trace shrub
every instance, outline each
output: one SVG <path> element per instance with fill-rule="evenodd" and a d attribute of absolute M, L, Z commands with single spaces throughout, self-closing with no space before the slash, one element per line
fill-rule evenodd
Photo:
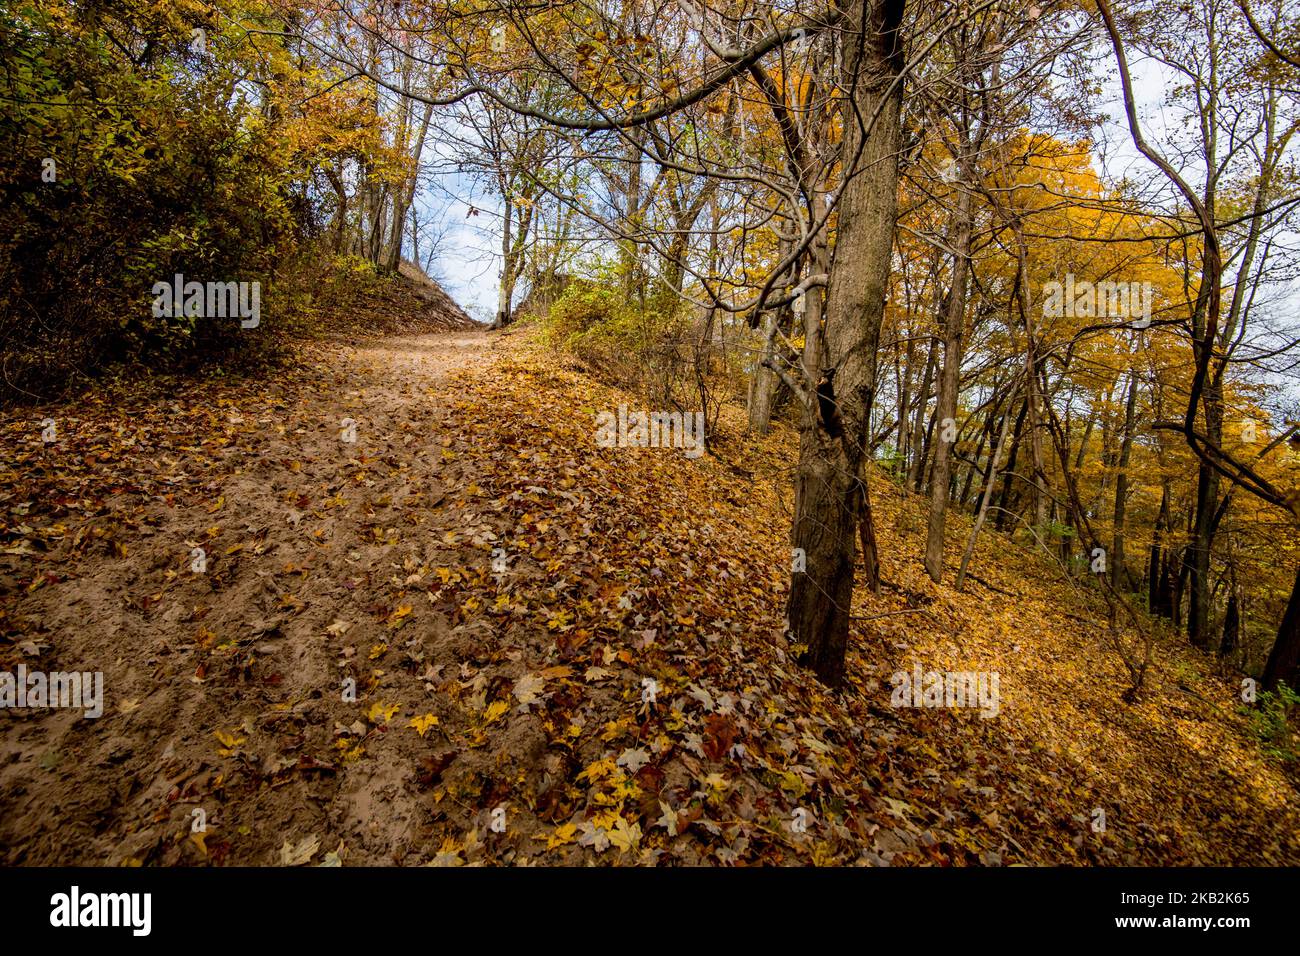
<path fill-rule="evenodd" d="M 1300 695 L 1283 682 L 1274 692 L 1263 691 L 1259 693 L 1255 706 L 1248 711 L 1254 731 L 1261 741 L 1265 753 L 1285 762 L 1294 762 L 1300 760 L 1300 741 L 1297 741 L 1291 722 L 1300 704 Z"/>
<path fill-rule="evenodd" d="M 329 161 L 334 131 L 352 121 L 327 113 L 307 113 L 292 106 L 311 83 L 329 83 L 329 77 L 297 72 L 285 51 L 235 25 L 238 14 L 277 30 L 275 14 L 258 0 L 237 0 L 229 18 L 215 20 L 210 7 L 188 0 L 87 5 L 53 0 L 39 5 L 0 5 L 0 155 L 0 300 L 0 401 L 43 396 L 71 377 L 94 374 L 122 359 L 164 366 L 252 359 L 274 339 L 274 327 L 295 303 L 275 288 L 319 228 L 314 168 Z M 154 315 L 152 288 L 179 273 L 189 282 L 257 282 L 261 288 L 261 326 L 252 333 L 232 319 Z M 373 139 L 356 135 L 346 140 L 348 155 L 373 148 Z"/>
<path fill-rule="evenodd" d="M 551 306 L 544 327 L 551 342 L 574 356 L 593 373 L 609 382 L 653 388 L 662 395 L 671 390 L 671 382 L 665 380 L 665 373 L 680 363 L 687 340 L 688 324 L 678 313 L 665 313 L 640 306 L 615 285 L 573 279 Z"/>

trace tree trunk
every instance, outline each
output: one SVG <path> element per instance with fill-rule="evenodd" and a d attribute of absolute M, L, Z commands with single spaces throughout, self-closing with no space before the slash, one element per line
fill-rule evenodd
<path fill-rule="evenodd" d="M 771 309 L 764 312 L 761 333 L 762 338 L 759 355 L 752 372 L 747 407 L 749 431 L 760 436 L 768 434 L 773 408 L 778 390 L 779 379 L 777 373 L 767 364 L 776 358 L 778 351 L 775 340 L 777 330 L 781 325 L 784 310 Z M 782 238 L 778 245 L 777 260 L 782 262 L 790 252 L 792 243 Z"/>
<path fill-rule="evenodd" d="M 751 432 L 760 436 L 768 434 L 779 381 L 777 373 L 766 364 L 774 360 L 778 353 L 775 343 L 775 329 L 781 318 L 776 310 L 769 310 L 764 313 L 760 351 L 752 371 L 747 405 L 748 425 Z"/>
<path fill-rule="evenodd" d="M 912 429 L 911 447 L 913 456 L 906 483 L 918 495 L 922 490 L 925 470 L 926 454 L 926 409 L 941 342 L 937 336 L 931 336 L 927 360 L 916 402 L 916 407 Z"/>
<path fill-rule="evenodd" d="M 974 485 L 974 481 L 977 476 L 984 482 L 988 480 L 988 468 L 980 469 L 980 458 L 988 447 L 991 455 L 993 448 L 990 444 L 998 428 L 1000 420 L 998 414 L 1001 405 L 991 398 L 983 426 L 981 428 L 978 444 L 968 464 L 962 490 L 957 496 L 957 503 L 964 509 L 973 491 L 978 495 L 979 486 Z M 998 385 L 994 383 L 993 392 L 996 397 Z"/>
<path fill-rule="evenodd" d="M 1168 618 L 1172 616 L 1172 582 L 1169 571 L 1169 561 L 1163 545 L 1163 535 L 1169 528 L 1169 487 L 1167 479 L 1163 484 L 1160 509 L 1154 527 L 1148 571 L 1148 606 L 1152 614 Z"/>
<path fill-rule="evenodd" d="M 1174 578 L 1173 598 L 1171 603 L 1172 611 L 1171 618 L 1173 626 L 1176 631 L 1182 628 L 1184 617 L 1183 611 L 1184 597 L 1186 593 L 1189 574 L 1188 557 L 1187 549 L 1183 548 L 1178 573 Z"/>
<path fill-rule="evenodd" d="M 641 231 L 642 191 L 642 166 L 646 136 L 644 127 L 636 126 L 626 132 L 625 154 L 627 166 L 627 178 L 624 188 L 622 215 L 622 226 L 628 236 L 637 237 Z M 645 291 L 641 263 L 641 246 L 633 239 L 623 238 L 619 243 L 624 286 L 630 298 L 643 299 Z"/>
<path fill-rule="evenodd" d="M 1271 691 L 1284 681 L 1292 690 L 1300 689 L 1300 568 L 1298 568 L 1295 583 L 1274 644 L 1264 671 L 1261 682 L 1264 689 Z"/>
<path fill-rule="evenodd" d="M 1234 588 L 1230 595 L 1225 614 L 1222 638 L 1218 653 L 1220 657 L 1226 657 L 1236 648 L 1239 642 L 1240 622 L 1238 595 L 1234 583 Z"/>
<path fill-rule="evenodd" d="M 1035 528 L 1041 528 L 1046 519 L 1048 494 L 1041 439 L 1040 398 L 1047 399 L 1039 394 L 1036 350 L 1031 310 L 1027 308 L 1023 312 L 1026 322 L 1026 352 L 1025 357 L 1027 436 L 1033 474 L 1032 493 L 1033 523 Z M 1027 275 L 1027 268 L 1022 255 L 1022 275 Z"/>
<path fill-rule="evenodd" d="M 1011 522 L 1011 497 L 1013 489 L 1014 476 L 1028 404 L 1026 400 L 1021 405 L 1014 426 L 1011 448 L 998 506 L 998 513 L 994 521 L 995 530 L 1003 533 Z"/>
<path fill-rule="evenodd" d="M 996 482 L 998 464 L 1007 442 L 1011 416 L 1010 411 L 1011 404 L 1014 400 L 1014 386 L 1013 391 L 1008 397 L 1008 408 L 1002 419 L 1000 432 L 997 442 L 992 451 L 988 474 L 984 480 L 978 510 L 961 561 L 956 581 L 956 589 L 962 590 L 968 566 L 973 554 L 977 538 L 985 521 L 993 488 Z"/>
<path fill-rule="evenodd" d="M 935 583 L 941 581 L 943 566 L 944 531 L 949 495 L 950 467 L 955 436 L 952 441 L 946 440 L 945 420 L 955 420 L 960 369 L 964 344 L 966 288 L 972 223 L 970 190 L 962 186 L 953 224 L 955 234 L 952 284 L 950 289 L 944 324 L 944 359 L 935 416 L 938 440 L 934 445 L 934 462 L 930 485 L 930 502 L 925 561 L 926 571 Z M 970 173 L 964 156 L 961 163 L 963 176 Z"/>
<path fill-rule="evenodd" d="M 861 485 L 862 493 L 861 512 L 859 526 L 860 538 L 863 561 L 863 573 L 864 583 L 873 594 L 880 594 L 881 583 L 878 551 L 866 472 L 864 468 Z"/>
<path fill-rule="evenodd" d="M 894 470 L 896 478 L 903 479 L 910 456 L 910 444 L 911 434 L 908 421 L 908 411 L 911 404 L 915 370 L 916 337 L 909 331 L 904 352 L 900 357 L 901 365 L 901 377 L 899 399 L 899 417 L 896 466 Z"/>
<path fill-rule="evenodd" d="M 412 206 L 417 188 L 422 155 L 425 142 L 431 122 L 433 108 L 431 104 L 426 104 L 416 138 L 410 145 L 410 151 L 412 167 L 410 174 L 404 181 L 396 187 L 389 244 L 385 265 L 388 272 L 396 272 L 400 265 L 403 242 L 403 234 L 406 218 Z M 413 259 L 418 265 L 418 252 L 413 251 Z"/>
<path fill-rule="evenodd" d="M 859 529 L 865 480 L 863 458 L 868 436 L 870 405 L 875 383 L 875 362 L 888 282 L 896 213 L 900 135 L 901 83 L 894 83 L 903 66 L 901 27 L 906 0 L 854 0 L 846 15 L 845 69 L 857 82 L 844 85 L 853 91 L 854 103 L 845 107 L 844 184 L 840 199 L 837 242 L 827 296 L 825 326 L 817 358 L 821 374 L 816 399 L 807 403 L 801 438 L 792 543 L 806 554 L 806 571 L 793 575 L 787 615 L 793 640 L 808 646 L 803 661 L 830 687 L 843 682 L 854 580 L 855 534 Z M 866 140 L 853 117 L 876 118 Z"/>
<path fill-rule="evenodd" d="M 1194 645 L 1205 648 L 1210 645 L 1211 588 L 1210 570 L 1213 535 L 1212 522 L 1218 503 L 1219 473 L 1203 460 L 1198 470 L 1197 510 L 1190 547 L 1190 592 L 1187 623 L 1188 635 Z M 1222 383 L 1217 378 L 1206 385 L 1204 406 L 1206 434 L 1210 443 L 1216 447 L 1222 447 Z"/>
<path fill-rule="evenodd" d="M 1113 528 L 1112 551 L 1109 562 L 1112 587 L 1117 591 L 1125 590 L 1124 575 L 1125 549 L 1125 531 L 1128 488 L 1128 471 L 1135 428 L 1135 415 L 1137 384 L 1137 375 L 1131 372 L 1127 393 L 1125 417 L 1117 470 L 1113 515 Z"/>

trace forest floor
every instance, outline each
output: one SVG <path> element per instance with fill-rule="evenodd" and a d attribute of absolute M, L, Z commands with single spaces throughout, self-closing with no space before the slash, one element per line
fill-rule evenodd
<path fill-rule="evenodd" d="M 831 694 L 795 663 L 782 631 L 795 434 L 780 426 L 761 441 L 746 435 L 740 409 L 725 410 L 717 452 L 692 460 L 676 449 L 595 448 L 594 414 L 643 402 L 594 382 L 519 333 L 449 332 L 315 343 L 273 380 L 110 384 L 78 400 L 0 415 L 0 670 L 103 671 L 104 716 L 60 709 L 0 711 L 0 863 L 13 864 L 895 864 L 1300 864 L 1300 796 L 1282 768 L 1263 755 L 1237 702 L 1238 687 L 1174 639 L 1161 639 L 1146 694 L 1124 705 L 1124 674 L 1089 598 L 1048 562 L 996 533 L 983 535 L 967 590 L 932 584 L 922 570 L 923 503 L 882 478 L 872 488 L 885 586 L 881 596 L 858 592 L 846 690 Z M 891 707 L 891 673 L 923 668 L 999 673 L 999 711 Z M 949 558 L 960 554 L 969 523 L 952 521 Z M 55 420 L 58 440 L 44 445 L 37 421 Z"/>

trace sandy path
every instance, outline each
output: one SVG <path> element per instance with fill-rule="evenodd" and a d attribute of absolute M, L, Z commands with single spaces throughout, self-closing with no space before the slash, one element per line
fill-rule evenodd
<path fill-rule="evenodd" d="M 327 350 L 314 374 L 288 383 L 268 382 L 251 395 L 236 387 L 131 411 L 103 428 L 133 428 L 145 437 L 114 463 L 119 472 L 155 470 L 172 494 L 109 493 L 112 545 L 74 551 L 70 543 L 40 558 L 36 569 L 56 568 L 63 580 L 28 590 L 36 559 L 22 555 L 2 559 L 5 613 L 18 631 L 4 669 L 103 671 L 105 714 L 92 720 L 73 710 L 0 711 L 0 857 L 6 864 L 219 862 L 256 864 L 279 863 L 284 843 L 319 845 L 315 860 L 338 848 L 347 863 L 417 862 L 427 857 L 427 829 L 437 818 L 408 780 L 431 743 L 405 726 L 447 664 L 455 664 L 457 636 L 424 600 L 420 582 L 434 563 L 485 562 L 490 545 L 470 535 L 450 546 L 464 529 L 441 506 L 474 465 L 443 429 L 453 412 L 448 376 L 481 369 L 492 361 L 492 342 L 480 332 L 383 340 Z M 73 407 L 46 412 L 68 424 L 68 455 L 84 425 Z M 221 424 L 220 435 L 178 427 L 200 414 Z M 368 712 L 375 703 L 402 708 L 390 718 Z M 206 570 L 192 571 L 194 546 L 205 551 Z M 343 440 L 345 419 L 355 422 L 355 443 Z M 357 682 L 356 702 L 344 698 L 347 679 Z"/>

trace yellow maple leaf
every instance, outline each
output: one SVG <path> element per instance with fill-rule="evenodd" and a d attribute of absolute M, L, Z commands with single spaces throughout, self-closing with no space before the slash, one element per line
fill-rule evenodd
<path fill-rule="evenodd" d="M 485 722 L 490 724 L 501 718 L 505 714 L 508 709 L 508 703 L 504 701 L 495 701 L 486 708 L 485 715 Z"/>
<path fill-rule="evenodd" d="M 389 706 L 377 701 L 369 709 L 367 716 L 371 723 L 378 725 L 387 724 L 400 708 L 400 705 L 395 705 Z"/>
<path fill-rule="evenodd" d="M 621 772 L 617 766 L 615 757 L 611 756 L 595 762 L 590 765 L 578 775 L 578 779 L 587 779 L 593 783 L 605 777 Z"/>
<path fill-rule="evenodd" d="M 595 814 L 591 820 L 593 826 L 606 830 L 612 829 L 622 819 L 616 809 L 611 809 Z"/>
<path fill-rule="evenodd" d="M 437 716 L 430 713 L 422 716 L 418 716 L 410 720 L 409 726 L 416 731 L 422 739 L 430 728 L 438 724 L 439 720 Z"/>
<path fill-rule="evenodd" d="M 235 737 L 233 733 L 227 733 L 219 730 L 214 732 L 214 735 L 224 747 L 218 749 L 219 756 L 232 756 L 238 747 L 244 743 L 246 739 L 245 737 Z"/>
<path fill-rule="evenodd" d="M 572 823 L 566 823 L 556 828 L 549 834 L 542 834 L 534 837 L 535 840 L 546 842 L 546 849 L 551 850 L 572 843 L 577 833 L 577 826 Z"/>
<path fill-rule="evenodd" d="M 639 823 L 628 824 L 626 820 L 620 817 L 613 828 L 607 830 L 607 835 L 611 844 L 619 849 L 620 854 L 635 849 L 641 840 L 642 832 Z"/>

